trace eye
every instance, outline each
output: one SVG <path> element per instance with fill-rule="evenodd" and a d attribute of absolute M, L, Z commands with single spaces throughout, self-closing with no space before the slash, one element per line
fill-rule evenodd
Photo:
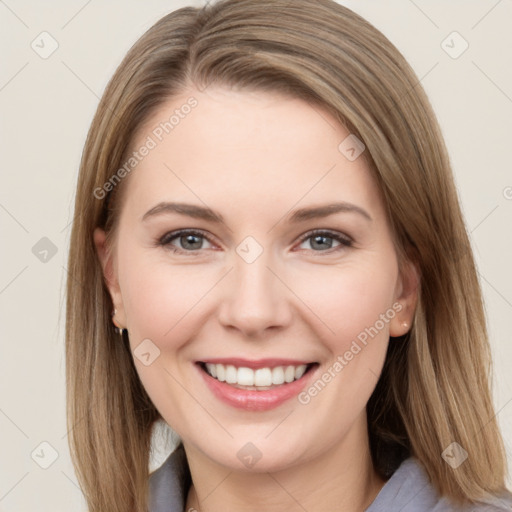
<path fill-rule="evenodd" d="M 157 244 L 175 252 L 185 254 L 197 253 L 203 249 L 212 248 L 212 243 L 208 237 L 202 232 L 198 230 L 185 229 L 167 233 L 158 240 Z M 352 246 L 353 242 L 349 237 L 340 233 L 327 230 L 315 230 L 307 233 L 301 237 L 300 246 L 308 241 L 309 247 L 304 249 L 316 252 L 332 252 L 344 249 Z M 210 243 L 210 247 L 203 247 L 204 242 Z"/>
<path fill-rule="evenodd" d="M 326 230 L 316 230 L 306 233 L 301 239 L 301 245 L 306 242 L 308 242 L 312 251 L 316 252 L 330 252 L 331 248 L 335 251 L 352 246 L 353 242 L 349 237 L 340 233 Z M 333 246 L 333 241 L 339 244 Z"/>
<path fill-rule="evenodd" d="M 168 233 L 159 239 L 158 244 L 178 253 L 186 253 L 197 252 L 202 249 L 209 248 L 202 246 L 205 240 L 210 243 L 208 238 L 201 232 L 196 230 L 180 230 L 178 231 Z M 176 240 L 179 245 L 178 247 L 172 243 Z"/>

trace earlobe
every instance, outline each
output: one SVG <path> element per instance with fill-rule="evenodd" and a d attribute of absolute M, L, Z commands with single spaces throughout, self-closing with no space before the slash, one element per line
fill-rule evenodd
<path fill-rule="evenodd" d="M 114 324 L 121 329 L 125 324 L 125 317 L 121 293 L 118 280 L 113 263 L 113 255 L 108 249 L 106 242 L 106 234 L 104 230 L 100 228 L 96 228 L 93 233 L 93 237 L 96 250 L 101 265 L 105 283 L 108 289 L 114 306 L 115 314 L 112 311 Z"/>
<path fill-rule="evenodd" d="M 410 329 L 412 325 L 417 304 L 420 287 L 420 273 L 416 264 L 411 261 L 407 261 L 401 268 L 399 282 L 397 286 L 398 292 L 395 301 L 400 304 L 400 308 L 390 323 L 389 333 L 391 337 L 397 337 L 405 335 Z"/>

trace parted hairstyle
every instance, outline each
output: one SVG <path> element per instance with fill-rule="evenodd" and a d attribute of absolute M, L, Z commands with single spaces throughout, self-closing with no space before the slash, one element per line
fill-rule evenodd
<path fill-rule="evenodd" d="M 157 420 L 163 420 L 139 380 L 126 334 L 122 342 L 115 332 L 111 316 L 113 307 L 92 238 L 95 227 L 106 229 L 108 245 L 114 241 L 128 175 L 99 198 L 99 193 L 127 160 L 139 128 L 165 102 L 192 86 L 201 90 L 213 84 L 240 89 L 282 92 L 326 109 L 367 147 L 363 154 L 381 193 L 393 234 L 399 261 L 414 261 L 420 273 L 419 297 L 410 333 L 390 343 L 383 370 L 367 406 L 368 428 L 373 466 L 382 477 L 387 479 L 407 456 L 417 456 L 438 492 L 457 503 L 475 501 L 506 490 L 506 456 L 491 397 L 491 356 L 481 290 L 445 144 L 437 120 L 417 76 L 400 53 L 383 34 L 357 14 L 331 0 L 223 0 L 201 8 L 186 7 L 170 13 L 158 21 L 131 47 L 105 89 L 89 131 L 80 164 L 68 264 L 66 334 L 67 417 L 72 461 L 90 512 L 146 512 L 148 504 L 151 439 Z M 455 470 L 440 455 L 454 441 L 468 451 L 468 458 Z"/>

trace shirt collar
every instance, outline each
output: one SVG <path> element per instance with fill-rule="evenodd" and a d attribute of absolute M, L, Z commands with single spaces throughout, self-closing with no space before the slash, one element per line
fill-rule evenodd
<path fill-rule="evenodd" d="M 185 508 L 187 495 L 191 482 L 190 472 L 186 458 L 185 451 L 181 442 L 165 461 L 157 470 L 150 474 L 149 481 L 149 508 L 150 512 L 183 512 Z"/>

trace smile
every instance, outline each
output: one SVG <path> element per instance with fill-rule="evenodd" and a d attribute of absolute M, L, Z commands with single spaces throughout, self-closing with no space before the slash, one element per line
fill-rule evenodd
<path fill-rule="evenodd" d="M 316 372 L 315 370 L 319 367 L 319 363 L 306 363 L 297 361 L 293 364 L 277 364 L 277 362 L 243 362 L 246 366 L 231 364 L 224 363 L 199 361 L 195 364 L 207 386 L 214 396 L 230 406 L 251 411 L 265 411 L 276 407 L 299 394 Z M 292 363 L 291 359 L 286 363 Z"/>
<path fill-rule="evenodd" d="M 307 364 L 270 367 L 264 367 L 256 369 L 245 367 L 237 367 L 233 365 L 226 365 L 219 363 L 215 364 L 211 363 L 204 363 L 204 370 L 211 376 L 219 381 L 234 385 L 242 389 L 266 390 L 272 387 L 286 383 L 290 383 L 301 378 L 307 370 L 313 363 Z"/>

